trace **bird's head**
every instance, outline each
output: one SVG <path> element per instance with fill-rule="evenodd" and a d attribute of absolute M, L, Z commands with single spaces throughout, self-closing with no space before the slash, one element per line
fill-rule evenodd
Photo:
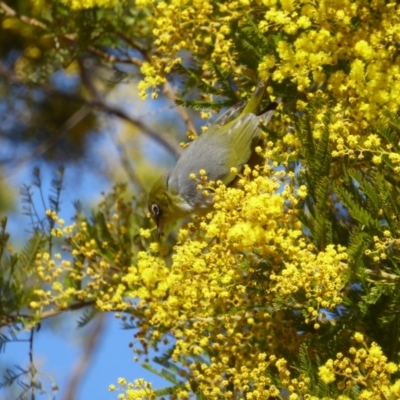
<path fill-rule="evenodd" d="M 190 214 L 192 210 L 192 208 L 183 198 L 179 193 L 168 185 L 169 176 L 167 174 L 163 174 L 155 181 L 149 194 L 148 201 L 148 209 L 157 226 L 157 234 L 158 240 L 162 235 L 164 225 L 184 217 Z"/>

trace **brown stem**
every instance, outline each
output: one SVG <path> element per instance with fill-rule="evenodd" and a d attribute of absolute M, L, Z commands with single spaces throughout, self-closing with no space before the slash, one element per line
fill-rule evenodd
<path fill-rule="evenodd" d="M 71 377 L 67 386 L 68 388 L 67 392 L 64 398 L 66 400 L 72 400 L 78 398 L 78 389 L 81 383 L 84 381 L 85 375 L 90 365 L 91 360 L 96 352 L 96 348 L 101 338 L 101 335 L 104 329 L 106 318 L 106 314 L 102 314 L 97 316 L 94 322 L 91 327 L 91 331 L 85 336 L 84 342 L 82 346 L 84 349 L 83 355 L 75 367 Z"/>
<path fill-rule="evenodd" d="M 175 96 L 168 81 L 164 84 L 164 93 L 168 99 L 170 99 L 172 103 L 173 103 L 179 114 L 189 130 L 196 136 L 197 136 L 197 132 L 195 127 L 184 108 L 180 106 L 175 103 Z"/>

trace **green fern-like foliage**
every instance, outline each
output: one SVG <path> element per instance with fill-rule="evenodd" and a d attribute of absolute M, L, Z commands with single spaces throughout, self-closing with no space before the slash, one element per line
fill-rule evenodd
<path fill-rule="evenodd" d="M 41 235 L 36 233 L 30 238 L 22 249 L 17 254 L 9 250 L 9 236 L 6 232 L 7 221 L 5 218 L 1 221 L 0 230 L 0 296 L 1 300 L 0 305 L 0 326 L 7 326 L 11 327 L 25 320 L 27 316 L 24 312 L 27 302 L 32 296 L 33 291 L 35 287 L 34 277 L 35 261 L 36 254 L 41 251 L 46 243 Z"/>
<path fill-rule="evenodd" d="M 296 128 L 296 132 L 302 143 L 301 149 L 300 170 L 298 180 L 299 185 L 306 185 L 308 190 L 309 195 L 300 206 L 300 218 L 307 229 L 310 233 L 310 236 L 314 242 L 320 249 L 324 249 L 326 245 L 334 243 L 347 245 L 349 232 L 348 227 L 349 223 L 344 211 L 339 208 L 337 195 L 333 188 L 333 178 L 338 175 L 337 164 L 333 161 L 331 156 L 332 150 L 329 140 L 329 131 L 326 125 L 321 137 L 318 141 L 313 138 L 312 131 L 312 127 L 308 116 L 297 117 Z M 327 124 L 329 117 L 328 115 L 324 123 Z"/>
<path fill-rule="evenodd" d="M 238 89 L 239 87 L 250 92 L 259 79 L 257 69 L 266 54 L 273 54 L 277 42 L 282 39 L 280 32 L 267 37 L 258 27 L 257 22 L 248 17 L 245 23 L 239 25 L 237 21 L 231 21 L 231 30 L 236 32 L 233 38 L 240 64 L 246 66 L 245 72 L 238 77 L 226 72 L 214 62 L 210 61 L 207 64 L 207 72 L 216 77 L 216 81 L 211 85 L 201 78 L 205 75 L 201 67 L 194 65 L 177 65 L 174 72 L 178 73 L 184 82 L 176 100 L 176 104 L 199 111 L 217 111 L 225 107 L 233 106 L 241 100 Z M 292 82 L 286 79 L 278 83 L 271 80 L 267 83 L 274 89 L 275 96 L 284 98 L 285 104 L 289 104 L 294 100 L 291 94 L 296 92 Z M 196 94 L 200 94 L 203 98 L 199 100 L 197 95 L 195 100 L 187 96 L 196 89 Z M 265 98 L 265 108 L 269 103 L 269 98 Z M 274 68 L 271 68 L 269 72 L 273 72 Z"/>
<path fill-rule="evenodd" d="M 300 213 L 304 228 L 314 242 L 322 248 L 330 243 L 346 245 L 349 256 L 349 285 L 346 289 L 345 314 L 335 320 L 335 327 L 331 331 L 331 335 L 337 335 L 350 321 L 354 329 L 364 333 L 383 348 L 387 356 L 396 363 L 400 361 L 399 344 L 400 331 L 399 327 L 400 291 L 400 250 L 397 241 L 389 239 L 399 233 L 400 189 L 396 167 L 386 155 L 382 155 L 383 162 L 378 165 L 373 164 L 366 153 L 366 160 L 363 164 L 356 158 L 332 158 L 328 130 L 317 140 L 313 138 L 311 126 L 306 115 L 298 118 L 296 132 L 302 143 L 302 149 L 299 167 L 299 183 L 307 186 L 309 195 L 300 206 Z M 377 123 L 376 132 L 381 138 L 383 148 L 398 149 L 400 133 L 400 118 L 396 115 L 383 110 L 381 120 Z M 387 245 L 385 251 L 378 251 L 376 244 L 386 241 Z M 326 126 L 330 119 L 327 115 Z"/>

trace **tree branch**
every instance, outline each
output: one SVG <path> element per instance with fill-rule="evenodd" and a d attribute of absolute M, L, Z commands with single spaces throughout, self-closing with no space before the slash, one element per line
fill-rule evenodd
<path fill-rule="evenodd" d="M 5 2 L 1 1 L 0 2 L 0 9 L 2 9 L 3 10 L 5 15 L 10 17 L 14 17 L 32 26 L 34 26 L 42 29 L 47 30 L 47 26 L 43 23 L 33 18 L 18 14 L 15 10 L 8 6 Z"/>
<path fill-rule="evenodd" d="M 103 100 L 98 98 L 92 100 L 88 100 L 80 96 L 64 92 L 47 85 L 41 84 L 37 84 L 36 87 L 40 89 L 50 96 L 56 96 L 66 98 L 72 101 L 79 102 L 94 109 L 97 109 L 104 112 L 118 117 L 130 123 L 171 152 L 177 158 L 181 152 L 181 148 L 174 140 L 167 136 L 161 134 L 153 128 L 147 125 L 140 120 L 132 117 L 127 113 L 121 109 L 108 104 Z M 27 84 L 20 79 L 11 71 L 6 68 L 0 62 L 0 75 L 7 79 L 11 83 L 24 86 Z"/>

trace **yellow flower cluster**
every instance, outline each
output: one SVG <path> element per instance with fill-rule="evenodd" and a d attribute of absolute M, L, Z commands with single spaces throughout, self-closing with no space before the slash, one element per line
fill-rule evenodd
<path fill-rule="evenodd" d="M 383 237 L 373 236 L 373 250 L 367 249 L 365 252 L 366 255 L 372 257 L 375 262 L 379 262 L 380 260 L 384 260 L 388 257 L 388 252 L 391 252 L 394 247 L 398 248 L 400 245 L 400 238 L 392 236 L 392 233 L 388 230 L 383 231 Z M 396 221 L 398 218 L 397 214 L 392 216 L 393 221 Z"/>
<path fill-rule="evenodd" d="M 268 1 L 269 9 L 265 14 L 265 20 L 261 21 L 259 27 L 266 33 L 276 30 L 287 32 L 286 39 L 279 41 L 277 48 L 279 59 L 274 62 L 278 66 L 272 78 L 279 81 L 287 78 L 296 83 L 299 91 L 306 93 L 310 102 L 316 97 L 335 100 L 334 112 L 340 114 L 340 124 L 334 128 L 339 138 L 365 127 L 378 116 L 380 110 L 385 106 L 394 111 L 399 109 L 400 101 L 397 95 L 400 85 L 400 69 L 396 49 L 400 34 L 399 22 L 400 12 L 399 5 L 394 1 L 355 2 L 347 0 L 329 0 L 324 2 L 292 1 Z M 265 62 L 271 66 L 271 56 L 267 54 Z M 319 88 L 327 88 L 328 94 L 325 90 L 315 90 Z"/>
<path fill-rule="evenodd" d="M 307 298 L 311 299 L 307 312 L 308 317 L 307 322 L 318 318 L 320 309 L 325 308 L 331 310 L 342 302 L 341 291 L 343 290 L 345 283 L 344 279 L 345 275 L 347 255 L 344 248 L 340 247 L 337 249 L 332 245 L 328 245 L 325 251 L 316 255 L 311 251 L 305 249 L 297 254 L 293 254 L 293 260 L 285 264 L 284 268 L 278 275 L 272 274 L 270 278 L 277 282 L 272 291 L 282 294 L 286 298 L 299 290 L 305 290 Z"/>
<path fill-rule="evenodd" d="M 372 155 L 372 163 L 379 166 L 385 158 L 390 163 L 391 167 L 395 173 L 400 173 L 400 153 L 393 151 L 393 144 L 386 142 L 382 143 L 382 139 L 376 134 L 367 134 L 364 138 L 354 135 L 348 135 L 345 139 L 339 138 L 336 142 L 336 149 L 332 153 L 332 157 L 340 157 L 347 156 L 351 159 L 363 160 L 366 154 Z"/>
<path fill-rule="evenodd" d="M 109 392 L 119 391 L 123 392 L 118 395 L 118 400 L 152 400 L 156 398 L 155 392 L 152 389 L 152 385 L 142 379 L 138 379 L 133 383 L 129 383 L 123 378 L 118 378 L 118 388 L 113 384 L 109 386 Z"/>
<path fill-rule="evenodd" d="M 171 72 L 176 64 L 182 63 L 182 59 L 178 54 L 183 50 L 192 52 L 193 55 L 209 54 L 210 59 L 216 62 L 223 69 L 234 69 L 237 74 L 241 74 L 242 68 L 234 63 L 235 57 L 233 49 L 233 42 L 230 36 L 232 32 L 229 23 L 240 16 L 244 6 L 240 0 L 227 3 L 220 3 L 213 1 L 206 1 L 176 0 L 168 1 L 140 0 L 135 2 L 138 7 L 148 7 L 151 11 L 147 21 L 155 38 L 154 44 L 157 50 L 157 55 L 152 55 L 151 65 L 142 69 L 144 78 L 139 85 L 141 96 L 146 98 L 146 91 L 149 87 L 154 89 L 163 80 L 165 75 Z M 210 67 L 205 64 L 202 66 L 205 70 Z"/>
<path fill-rule="evenodd" d="M 93 238 L 94 231 L 87 221 L 79 220 L 69 227 L 52 212 L 47 215 L 55 221 L 54 235 L 67 238 L 73 260 L 67 261 L 60 255 L 40 254 L 37 259 L 38 276 L 50 287 L 47 291 L 38 290 L 30 308 L 38 312 L 49 306 L 65 309 L 75 301 L 91 302 L 100 310 L 130 311 L 139 329 L 138 338 L 154 341 L 166 340 L 165 331 L 174 338 L 171 360 L 187 369 L 187 386 L 180 388 L 179 398 L 189 398 L 191 391 L 189 382 L 193 381 L 211 399 L 235 397 L 240 391 L 250 398 L 259 399 L 277 395 L 281 388 L 288 390 L 293 400 L 307 393 L 308 378 L 290 372 L 292 367 L 286 360 L 288 355 L 296 356 L 302 343 L 313 334 L 300 334 L 293 317 L 299 310 L 303 315 L 303 321 L 313 333 L 318 327 L 322 309 L 332 309 L 342 301 L 345 249 L 331 246 L 319 252 L 303 233 L 296 212 L 296 207 L 307 191 L 306 186 L 298 190 L 292 182 L 293 174 L 267 164 L 252 170 L 246 166 L 238 177 L 236 187 L 227 188 L 219 182 L 208 182 L 205 170 L 198 181 L 202 189 L 214 193 L 215 209 L 212 213 L 199 217 L 179 232 L 179 241 L 169 257 L 160 243 L 149 243 L 147 251 L 141 251 L 127 259 L 128 248 L 111 246 L 110 241 L 124 236 L 128 227 L 125 213 L 129 211 L 127 204 L 117 202 L 106 223 L 108 241 Z M 124 399 L 151 398 L 152 392 L 149 386 L 138 388 L 132 383 L 119 398 Z M 184 357 L 201 356 L 206 353 L 212 355 L 208 363 L 184 363 Z M 143 240 L 148 236 L 148 230 L 142 229 L 140 233 Z M 275 377 L 278 372 L 280 385 L 275 387 Z M 233 382 L 236 392 L 230 392 L 229 385 Z M 139 356 L 144 350 L 134 348 Z"/>
<path fill-rule="evenodd" d="M 155 88 L 176 65 L 181 63 L 186 51 L 200 62 L 204 73 L 202 78 L 212 84 L 217 77 L 210 69 L 210 60 L 214 62 L 220 69 L 237 77 L 248 74 L 240 59 L 235 36 L 232 26 L 243 27 L 251 20 L 260 33 L 260 42 L 264 34 L 266 39 L 277 34 L 274 48 L 269 47 L 261 57 L 257 74 L 264 79 L 269 77 L 273 67 L 272 82 L 268 90 L 272 96 L 274 83 L 288 82 L 297 88 L 297 108 L 302 111 L 309 102 L 313 107 L 314 136 L 318 138 L 323 131 L 326 112 L 332 113 L 329 124 L 330 138 L 336 144 L 335 155 L 345 155 L 341 150 L 344 141 L 361 143 L 383 108 L 396 112 L 400 107 L 400 60 L 397 50 L 400 39 L 400 6 L 397 1 L 373 1 L 329 0 L 321 2 L 277 0 L 256 0 L 221 2 L 210 0 L 206 1 L 172 0 L 167 1 L 141 0 L 136 2 L 137 6 L 149 9 L 148 24 L 156 39 L 154 43 L 156 51 L 146 67 L 142 69 L 144 77 L 139 87 L 144 98 L 148 88 Z M 379 164 L 379 155 L 374 162 Z"/>
<path fill-rule="evenodd" d="M 102 8 L 111 8 L 115 7 L 119 2 L 120 4 L 120 0 L 62 0 L 62 2 L 71 8 L 76 10 L 93 8 L 97 7 Z M 126 0 L 121 0 L 124 1 Z"/>
<path fill-rule="evenodd" d="M 348 356 L 338 352 L 335 360 L 330 359 L 324 365 L 319 368 L 319 377 L 327 384 L 335 382 L 340 390 L 348 391 L 356 385 L 363 388 L 358 395 L 357 399 L 375 399 L 379 398 L 392 399 L 399 398 L 400 394 L 400 379 L 391 385 L 391 375 L 395 374 L 399 369 L 397 365 L 388 361 L 381 348 L 374 342 L 369 347 L 365 341 L 362 334 L 356 332 L 355 337 L 357 345 L 349 349 Z"/>
<path fill-rule="evenodd" d="M 299 399 L 307 393 L 307 386 L 310 380 L 302 376 L 298 378 L 291 378 L 291 373 L 288 367 L 286 360 L 282 358 L 278 359 L 274 356 L 267 357 L 266 353 L 259 353 L 253 357 L 250 353 L 248 365 L 243 365 L 240 367 L 232 366 L 231 358 L 227 356 L 213 357 L 210 365 L 203 364 L 199 370 L 194 363 L 190 367 L 193 371 L 193 375 L 205 396 L 211 399 L 217 399 L 222 397 L 228 399 L 243 398 L 256 399 L 260 400 L 270 398 L 278 398 L 281 390 L 287 390 L 290 394 L 289 398 L 293 400 Z M 277 371 L 281 381 L 281 385 L 278 388 L 269 377 L 271 370 Z M 230 383 L 234 383 L 235 392 L 228 390 Z M 210 375 L 216 379 L 211 387 L 209 379 Z"/>
<path fill-rule="evenodd" d="M 295 355 L 307 336 L 299 334 L 283 310 L 292 304 L 305 315 L 304 321 L 318 328 L 316 321 L 322 308 L 331 309 L 341 302 L 341 291 L 344 285 L 343 276 L 345 249 L 330 246 L 323 252 L 318 252 L 307 240 L 296 217 L 295 206 L 302 197 L 287 179 L 285 172 L 266 166 L 253 171 L 245 167 L 236 188 L 227 188 L 221 184 L 201 180 L 202 188 L 213 192 L 215 197 L 215 211 L 189 224 L 188 229 L 181 229 L 178 243 L 171 257 L 171 266 L 159 255 L 160 245 L 150 245 L 150 251 L 139 253 L 137 266 L 129 268 L 129 272 L 123 280 L 129 287 L 140 282 L 140 287 L 130 292 L 139 298 L 138 309 L 144 310 L 147 322 L 141 325 L 140 336 L 159 340 L 166 329 L 173 334 L 175 341 L 172 358 L 178 364 L 183 356 L 198 355 L 212 351 L 210 363 L 185 365 L 190 368 L 190 377 L 208 398 L 234 398 L 235 394 L 227 389 L 232 381 L 236 389 L 255 400 L 278 395 L 279 391 L 268 377 L 277 368 L 282 376 L 281 387 L 287 388 L 294 400 L 307 392 L 307 377 L 292 378 L 283 356 L 276 350 L 283 347 Z M 257 343 L 267 341 L 263 350 L 271 353 L 261 353 Z M 299 290 L 307 295 L 305 300 L 296 297 Z M 178 397 L 185 398 L 190 394 L 189 388 Z"/>
<path fill-rule="evenodd" d="M 363 149 L 367 149 L 371 128 L 384 108 L 396 113 L 400 108 L 400 57 L 397 50 L 400 39 L 400 6 L 396 0 L 387 1 L 379 0 L 370 1 L 330 0 L 319 2 L 284 0 L 236 0 L 227 2 L 190 0 L 136 0 L 135 7 L 144 11 L 146 28 L 154 37 L 148 56 L 141 66 L 142 79 L 139 84 L 140 95 L 145 98 L 150 88 L 154 99 L 158 94 L 159 86 L 167 81 L 168 74 L 173 73 L 180 64 L 187 66 L 189 60 L 194 59 L 201 68 L 200 79 L 212 85 L 219 79 L 211 64 L 217 65 L 220 70 L 237 78 L 245 75 L 255 79 L 256 71 L 250 71 L 240 57 L 246 46 L 238 45 L 238 30 L 247 28 L 250 23 L 260 44 L 257 75 L 264 79 L 271 78 L 268 91 L 271 96 L 281 96 L 287 93 L 274 93 L 278 84 L 284 83 L 292 88 L 297 110 L 312 109 L 313 136 L 320 137 L 325 127 L 327 112 L 330 116 L 328 124 L 330 139 L 334 146 L 334 156 L 363 157 Z M 119 3 L 115 0 L 64 0 L 73 8 L 104 7 L 115 7 Z M 293 133 L 287 132 L 283 140 L 287 147 L 298 148 L 299 143 L 293 140 Z M 382 152 L 373 155 L 373 162 L 378 166 L 382 161 Z M 399 164 L 400 154 L 387 149 L 391 157 Z M 375 152 L 375 147 L 371 146 L 368 151 Z"/>
<path fill-rule="evenodd" d="M 122 270 L 115 267 L 124 257 L 125 249 L 121 248 L 112 261 L 107 259 L 105 255 L 109 249 L 109 244 L 106 240 L 100 243 L 90 236 L 88 223 L 84 220 L 65 227 L 65 221 L 59 218 L 54 211 L 47 211 L 46 215 L 56 223 L 51 233 L 55 237 L 65 239 L 71 247 L 71 257 L 65 256 L 64 260 L 62 255 L 58 253 L 52 256 L 46 252 L 38 253 L 35 261 L 37 277 L 48 286 L 48 290 L 38 289 L 34 291 L 35 299 L 30 302 L 30 308 L 35 309 L 42 309 L 51 306 L 59 310 L 67 309 L 70 305 L 77 301 L 89 304 L 94 303 L 99 310 L 107 311 L 114 310 L 125 310 L 131 306 L 131 302 L 125 298 L 129 292 L 120 273 L 129 267 L 125 265 Z M 107 228 L 116 235 L 124 234 L 123 222 L 119 220 L 118 214 L 114 214 Z"/>

